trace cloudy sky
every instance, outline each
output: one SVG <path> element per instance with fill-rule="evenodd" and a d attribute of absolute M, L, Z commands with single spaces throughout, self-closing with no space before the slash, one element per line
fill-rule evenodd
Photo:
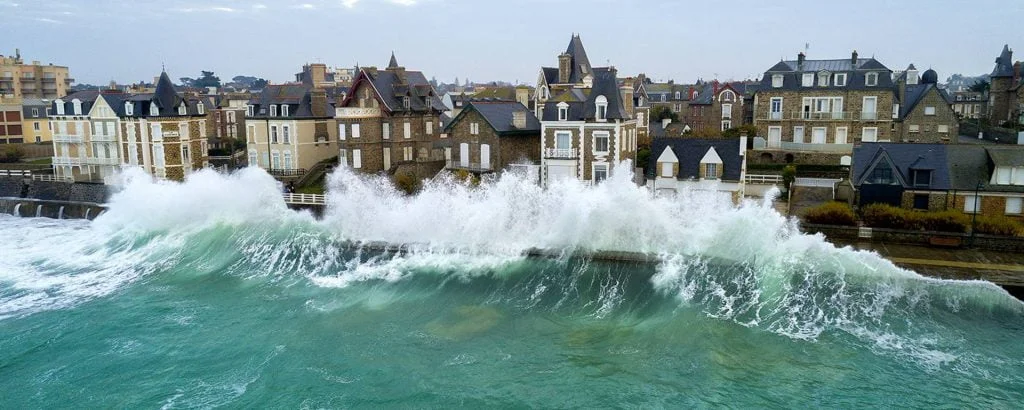
<path fill-rule="evenodd" d="M 653 0 L 327 0 L 274 1 L 212 0 L 0 0 L 0 54 L 9 55 L 20 47 L 23 58 L 69 66 L 78 83 L 130 82 L 151 78 L 159 73 L 162 62 L 172 77 L 196 76 L 203 69 L 215 71 L 223 80 L 241 74 L 264 77 L 273 82 L 290 81 L 303 63 L 320 61 L 332 66 L 385 65 L 392 49 L 402 65 L 450 83 L 453 79 L 500 80 L 535 83 L 540 65 L 557 66 L 556 54 L 564 50 L 573 32 L 580 33 L 593 65 L 614 64 L 623 75 L 645 72 L 652 78 L 689 82 L 699 78 L 741 79 L 757 77 L 781 58 L 791 59 L 809 43 L 809 58 L 847 58 L 854 48 L 864 57 L 872 55 L 894 70 L 913 62 L 920 70 L 932 66 L 944 80 L 951 73 L 977 74 L 991 72 L 994 59 L 1005 42 L 1024 51 L 1020 18 L 1024 13 L 1024 1 L 947 1 L 873 0 L 833 2 L 787 0 L 712 2 Z"/>

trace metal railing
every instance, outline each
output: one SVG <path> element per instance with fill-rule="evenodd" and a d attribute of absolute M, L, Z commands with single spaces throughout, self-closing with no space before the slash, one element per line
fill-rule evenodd
<path fill-rule="evenodd" d="M 92 165 L 120 165 L 120 162 L 119 158 L 111 158 L 89 157 L 86 162 Z"/>
<path fill-rule="evenodd" d="M 94 142 L 112 142 L 116 141 L 115 135 L 97 134 L 93 134 L 90 139 Z"/>
<path fill-rule="evenodd" d="M 59 157 L 52 157 L 52 164 L 59 166 L 79 166 L 83 164 L 83 158 Z"/>
<path fill-rule="evenodd" d="M 878 119 L 878 113 L 876 112 L 872 112 L 863 111 L 860 115 L 860 119 L 863 120 L 873 121 Z"/>
<path fill-rule="evenodd" d="M 326 205 L 326 195 L 314 194 L 288 193 L 283 194 L 285 203 L 289 204 L 310 205 Z"/>
<path fill-rule="evenodd" d="M 577 149 L 573 148 L 564 149 L 556 148 L 545 148 L 544 152 L 545 158 L 566 159 L 574 159 L 579 157 Z"/>
<path fill-rule="evenodd" d="M 808 187 L 814 187 L 833 188 L 835 184 L 841 181 L 841 179 L 815 178 L 795 178 L 794 183 L 795 186 Z"/>
<path fill-rule="evenodd" d="M 784 181 L 781 175 L 768 175 L 748 174 L 745 175 L 744 182 L 747 184 L 763 184 L 767 185 L 774 184 L 780 184 Z"/>
<path fill-rule="evenodd" d="M 54 142 L 69 143 L 79 143 L 83 142 L 83 137 L 78 135 L 54 134 L 52 138 Z"/>
<path fill-rule="evenodd" d="M 477 162 L 471 162 L 467 163 L 457 162 L 454 161 L 447 164 L 449 169 L 461 169 L 469 171 L 478 172 L 491 171 L 492 169 L 489 163 L 485 168 L 481 163 Z"/>
<path fill-rule="evenodd" d="M 271 175 L 278 177 L 298 177 L 306 174 L 307 170 L 305 169 L 271 169 L 266 171 Z"/>
<path fill-rule="evenodd" d="M 29 177 L 32 175 L 30 170 L 10 170 L 2 169 L 0 172 L 0 177 Z"/>
<path fill-rule="evenodd" d="M 56 182 L 73 183 L 74 179 L 71 177 L 63 177 L 52 175 L 32 175 L 31 177 L 33 181 Z"/>

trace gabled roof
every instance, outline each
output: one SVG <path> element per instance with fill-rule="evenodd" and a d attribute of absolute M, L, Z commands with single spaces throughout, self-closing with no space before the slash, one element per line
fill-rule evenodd
<path fill-rule="evenodd" d="M 757 89 L 766 91 L 774 89 L 790 90 L 835 89 L 875 90 L 885 88 L 892 88 L 893 83 L 889 69 L 873 58 L 858 58 L 855 63 L 853 59 L 815 60 L 804 60 L 802 67 L 797 60 L 790 60 L 779 62 L 765 72 Z M 813 87 L 802 87 L 802 77 L 803 73 L 821 73 L 819 72 L 838 73 L 847 73 L 846 85 L 841 87 L 834 86 L 831 80 L 828 87 L 818 87 L 816 77 Z M 865 78 L 868 72 L 878 72 L 877 85 L 873 86 L 866 86 Z M 783 75 L 783 85 L 780 89 L 772 87 L 772 75 Z"/>
<path fill-rule="evenodd" d="M 573 34 L 564 54 L 569 56 L 571 69 L 568 82 L 573 84 L 582 82 L 584 77 L 588 75 L 592 75 L 595 69 L 592 67 L 579 35 Z M 542 67 L 542 71 L 548 84 L 559 84 L 559 67 Z"/>
<path fill-rule="evenodd" d="M 592 88 L 588 89 L 573 88 L 553 97 L 545 103 L 542 121 L 558 121 L 558 105 L 565 102 L 569 108 L 567 121 L 579 121 L 592 120 L 596 118 L 596 101 L 599 96 L 605 96 L 608 102 L 606 118 L 610 120 L 620 119 L 625 120 L 630 119 L 618 88 L 616 77 L 616 72 L 613 68 L 599 67 L 594 70 L 595 77 Z"/>
<path fill-rule="evenodd" d="M 995 66 L 990 76 L 993 77 L 1012 77 L 1014 74 L 1013 69 L 1012 52 L 1007 45 L 1005 45 L 999 56 L 995 61 Z"/>
<path fill-rule="evenodd" d="M 743 157 L 740 153 L 740 139 L 717 139 L 713 140 L 701 139 L 655 138 L 652 143 L 651 168 L 656 169 L 658 161 L 666 150 L 670 149 L 678 159 L 679 166 L 677 175 L 677 179 L 700 179 L 700 162 L 712 149 L 721 160 L 723 168 L 722 181 L 739 181 L 741 174 Z"/>
<path fill-rule="evenodd" d="M 457 123 L 470 112 L 477 112 L 499 136 L 526 135 L 539 135 L 541 128 L 540 122 L 530 110 L 518 102 L 485 102 L 475 101 L 469 103 L 456 117 L 446 124 L 445 132 L 448 132 L 450 127 Z M 514 128 L 513 123 L 513 114 L 519 111 L 525 115 L 526 123 L 525 128 Z"/>
<path fill-rule="evenodd" d="M 948 102 L 948 97 L 939 89 L 933 84 L 915 84 L 915 85 L 906 85 L 904 100 L 899 103 L 901 103 L 899 115 L 899 119 L 902 120 L 914 110 L 920 101 L 922 101 L 927 94 L 933 91 L 939 93 L 942 98 Z"/>
<path fill-rule="evenodd" d="M 986 147 L 989 156 L 995 166 L 1024 167 L 1024 147 Z"/>
<path fill-rule="evenodd" d="M 166 72 L 162 72 L 157 82 L 152 101 L 157 104 L 161 115 L 166 115 L 173 110 L 176 115 L 178 106 L 182 100 L 178 94 L 176 89 Z"/>
<path fill-rule="evenodd" d="M 282 116 L 282 111 L 278 107 L 277 116 L 281 118 L 320 118 L 313 114 L 311 93 L 315 88 L 306 84 L 285 84 L 281 85 L 267 85 L 262 92 L 254 97 L 250 102 L 254 112 L 253 118 L 267 118 L 270 112 L 269 105 L 288 105 L 288 116 Z M 332 109 L 328 103 L 326 116 L 333 116 Z"/>
<path fill-rule="evenodd" d="M 100 94 L 100 92 L 95 90 L 88 90 L 84 91 L 79 91 L 55 100 L 51 101 L 51 115 L 58 115 L 57 105 L 58 101 L 62 102 L 64 112 L 66 116 L 74 115 L 74 100 L 79 100 L 81 107 L 81 111 L 80 116 L 86 116 L 90 111 L 92 106 L 96 99 Z"/>
<path fill-rule="evenodd" d="M 377 97 L 382 104 L 384 109 L 391 113 L 400 112 L 415 112 L 434 111 L 439 112 L 447 109 L 421 71 L 409 71 L 400 67 L 386 70 L 361 69 L 350 89 L 355 91 L 360 84 L 367 83 L 371 85 Z M 347 105 L 353 100 L 355 94 L 350 92 L 340 105 Z M 405 108 L 403 101 L 404 96 L 409 98 L 409 108 Z"/>
<path fill-rule="evenodd" d="M 910 187 L 912 174 L 911 169 L 922 169 L 933 170 L 930 189 L 949 190 L 950 182 L 947 167 L 946 146 L 942 144 L 877 143 L 863 143 L 854 149 L 852 173 L 855 186 L 859 186 L 870 176 L 872 171 L 882 162 L 888 163 L 892 167 L 894 175 L 902 186 Z"/>

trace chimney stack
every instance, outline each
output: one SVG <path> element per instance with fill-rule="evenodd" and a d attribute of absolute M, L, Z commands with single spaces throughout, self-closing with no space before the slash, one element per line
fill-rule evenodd
<path fill-rule="evenodd" d="M 530 91 L 528 87 L 523 86 L 515 87 L 515 95 L 516 101 L 521 103 L 525 107 L 529 107 L 529 93 Z"/>
<path fill-rule="evenodd" d="M 558 81 L 563 84 L 568 83 L 571 76 L 572 69 L 571 64 L 571 55 L 564 53 L 559 55 L 559 64 Z"/>
<path fill-rule="evenodd" d="M 310 104 L 311 114 L 316 117 L 324 117 L 328 116 L 327 110 L 328 106 L 326 91 L 321 88 L 313 88 L 310 92 Z"/>
<path fill-rule="evenodd" d="M 856 67 L 858 59 L 858 54 L 856 50 L 853 50 L 852 54 L 851 55 L 851 64 L 855 67 Z"/>
<path fill-rule="evenodd" d="M 620 97 L 622 101 L 624 107 L 629 116 L 633 117 L 634 113 L 634 109 L 633 88 L 630 82 L 626 82 L 623 86 L 620 87 Z"/>
<path fill-rule="evenodd" d="M 526 112 L 517 110 L 513 112 L 512 119 L 512 127 L 519 129 L 526 129 Z"/>
<path fill-rule="evenodd" d="M 1013 65 L 1013 69 L 1014 75 L 1013 77 L 1015 81 L 1016 81 L 1020 79 L 1022 74 L 1022 61 L 1018 61 Z"/>
<path fill-rule="evenodd" d="M 802 71 L 806 56 L 803 52 L 799 52 L 797 60 L 798 64 L 797 67 L 798 71 Z"/>
<path fill-rule="evenodd" d="M 317 63 L 309 65 L 309 73 L 314 87 L 321 87 L 326 80 L 326 65 L 322 63 Z"/>

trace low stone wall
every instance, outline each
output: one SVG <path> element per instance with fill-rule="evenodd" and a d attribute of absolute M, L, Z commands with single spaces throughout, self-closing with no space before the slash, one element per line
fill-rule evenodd
<path fill-rule="evenodd" d="M 0 213 L 8 214 L 21 217 L 44 217 L 56 219 L 93 219 L 105 211 L 104 207 L 97 204 L 60 201 L 51 201 L 21 198 L 0 198 Z"/>
<path fill-rule="evenodd" d="M 871 228 L 871 238 L 859 238 L 859 227 L 809 224 L 801 224 L 801 229 L 806 233 L 821 233 L 828 239 L 834 239 L 847 241 L 854 240 L 887 243 L 896 243 L 929 246 L 933 239 L 959 241 L 962 245 L 982 249 L 1024 253 L 1024 237 L 1012 237 L 978 234 L 973 236 L 973 244 L 970 234 L 960 233 L 901 230 L 880 228 Z"/>

